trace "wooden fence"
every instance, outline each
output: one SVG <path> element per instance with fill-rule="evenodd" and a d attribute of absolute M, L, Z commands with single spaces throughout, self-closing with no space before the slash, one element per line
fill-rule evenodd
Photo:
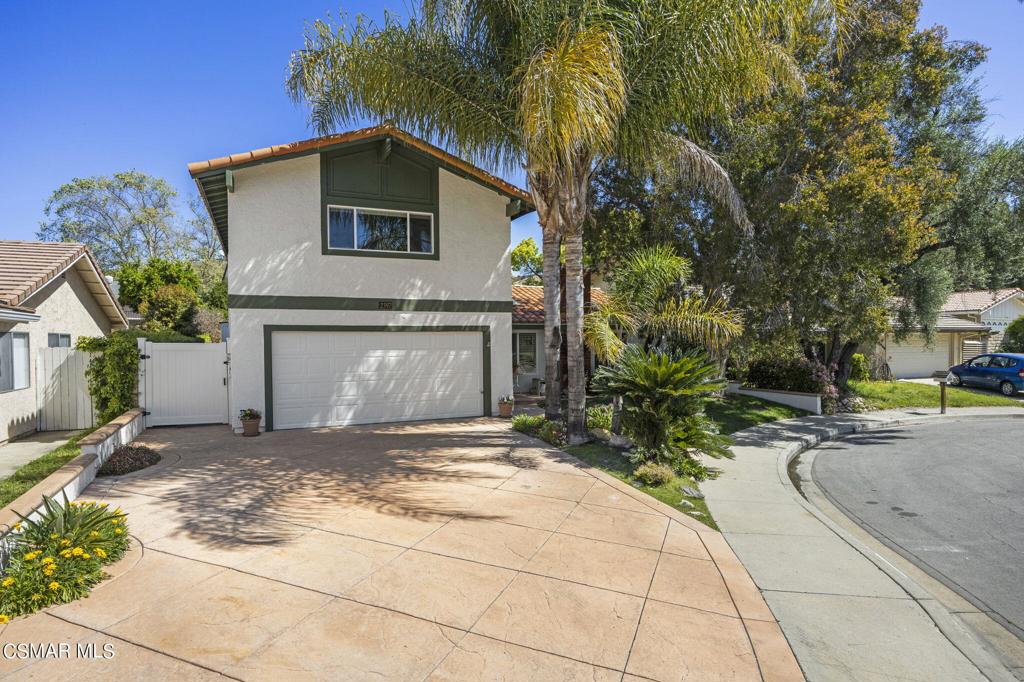
<path fill-rule="evenodd" d="M 38 431 L 81 430 L 95 425 L 95 417 L 92 403 L 89 395 L 85 373 L 91 354 L 86 352 L 65 347 L 41 348 L 37 360 L 37 427 Z"/>

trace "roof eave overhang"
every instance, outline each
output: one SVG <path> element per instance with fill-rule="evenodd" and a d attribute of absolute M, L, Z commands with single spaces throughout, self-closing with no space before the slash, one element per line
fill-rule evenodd
<path fill-rule="evenodd" d="M 124 329 L 128 328 L 128 321 L 110 286 L 89 250 L 85 249 L 68 264 L 22 299 L 23 303 L 42 291 L 51 283 L 73 268 L 78 269 L 90 292 L 97 301 L 103 311 L 114 326 Z"/>
<path fill-rule="evenodd" d="M 32 322 L 41 320 L 41 316 L 35 313 L 25 311 L 0 308 L 0 320 L 18 322 Z"/>

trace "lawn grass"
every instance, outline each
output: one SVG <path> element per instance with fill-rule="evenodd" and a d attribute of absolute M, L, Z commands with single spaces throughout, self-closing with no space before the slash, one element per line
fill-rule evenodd
<path fill-rule="evenodd" d="M 710 399 L 705 406 L 706 414 L 719 425 L 721 433 L 728 434 L 764 423 L 811 414 L 799 409 L 746 396 L 732 395 L 721 398 Z"/>
<path fill-rule="evenodd" d="M 0 482 L 0 506 L 5 506 L 16 499 L 66 463 L 81 453 L 78 444 L 79 440 L 95 429 L 87 429 L 76 434 L 63 444 L 19 468 L 15 473 Z"/>
<path fill-rule="evenodd" d="M 872 409 L 895 409 L 917 407 L 931 407 L 936 408 L 940 406 L 940 391 L 939 386 L 899 381 L 890 382 L 874 381 L 861 382 L 852 380 L 850 384 L 856 394 L 863 398 Z M 996 393 L 989 394 L 947 387 L 947 406 L 952 407 L 1024 407 L 1024 402 L 1004 397 Z"/>
<path fill-rule="evenodd" d="M 700 512 L 701 516 L 692 516 L 717 531 L 718 528 L 703 499 L 686 496 L 681 491 L 681 487 L 699 488 L 699 483 L 686 476 L 678 476 L 663 485 L 653 486 L 644 485 L 632 477 L 632 466 L 622 451 L 600 442 L 566 448 L 568 452 L 589 464 L 635 487 L 639 490 L 682 512 Z M 728 396 L 709 400 L 706 405 L 706 412 L 719 426 L 722 433 L 728 434 L 763 423 L 808 414 L 801 410 L 745 396 Z"/>

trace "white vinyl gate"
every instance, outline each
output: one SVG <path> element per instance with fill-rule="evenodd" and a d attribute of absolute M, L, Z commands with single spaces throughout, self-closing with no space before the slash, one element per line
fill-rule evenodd
<path fill-rule="evenodd" d="M 172 425 L 228 423 L 227 353 L 225 343 L 153 343 L 140 339 L 139 344 L 141 356 L 139 380 L 140 406 L 146 411 L 146 427 Z"/>
<path fill-rule="evenodd" d="M 41 348 L 37 358 L 36 372 L 37 400 L 37 430 L 44 431 L 81 430 L 94 426 L 95 417 L 85 374 L 85 370 L 91 357 L 91 353 L 67 347 Z"/>

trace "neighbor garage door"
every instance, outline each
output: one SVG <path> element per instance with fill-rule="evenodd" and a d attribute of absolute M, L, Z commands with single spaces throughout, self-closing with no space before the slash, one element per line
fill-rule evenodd
<path fill-rule="evenodd" d="M 389 331 L 384 332 L 324 331 L 273 331 L 271 336 L 273 429 L 281 429 L 476 416 L 484 414 L 482 334 L 478 332 Z"/>
<path fill-rule="evenodd" d="M 911 336 L 898 344 L 889 336 L 887 348 L 888 363 L 893 374 L 897 378 L 923 378 L 932 376 L 934 372 L 948 370 L 950 351 L 950 334 L 938 334 L 932 347 L 927 347 L 924 339 L 919 336 Z"/>

